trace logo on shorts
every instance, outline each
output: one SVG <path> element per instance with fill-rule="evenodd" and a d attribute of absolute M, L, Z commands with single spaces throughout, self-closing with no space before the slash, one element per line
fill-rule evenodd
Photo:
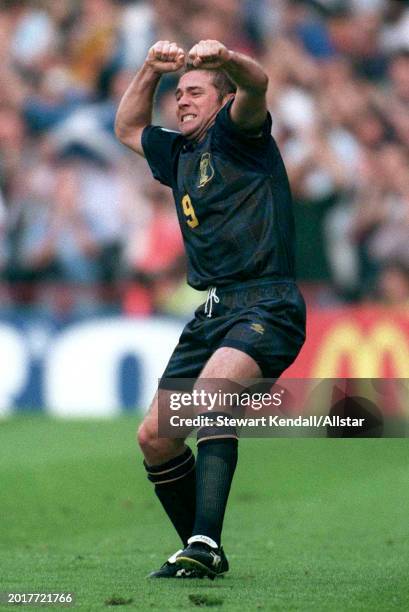
<path fill-rule="evenodd" d="M 201 157 L 200 164 L 200 174 L 199 183 L 198 187 L 201 188 L 205 186 L 214 176 L 215 172 L 211 162 L 211 158 L 210 153 L 203 153 Z"/>
<path fill-rule="evenodd" d="M 252 323 L 250 326 L 251 329 L 256 332 L 260 334 L 263 334 L 265 330 L 264 326 L 258 323 Z"/>

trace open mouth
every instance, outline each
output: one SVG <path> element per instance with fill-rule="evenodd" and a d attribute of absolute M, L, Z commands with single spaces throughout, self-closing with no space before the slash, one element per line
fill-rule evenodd
<path fill-rule="evenodd" d="M 192 114 L 186 114 L 181 117 L 181 122 L 184 123 L 194 120 L 197 116 L 198 115 Z"/>

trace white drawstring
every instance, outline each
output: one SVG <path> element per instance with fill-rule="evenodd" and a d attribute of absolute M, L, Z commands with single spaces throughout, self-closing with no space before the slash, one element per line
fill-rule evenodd
<path fill-rule="evenodd" d="M 204 311 L 208 318 L 212 318 L 213 300 L 216 304 L 220 301 L 218 296 L 216 294 L 216 287 L 210 287 L 208 293 Z"/>

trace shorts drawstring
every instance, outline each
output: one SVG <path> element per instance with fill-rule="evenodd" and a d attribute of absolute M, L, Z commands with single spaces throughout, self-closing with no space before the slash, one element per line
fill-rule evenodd
<path fill-rule="evenodd" d="M 208 318 L 212 318 L 213 301 L 216 304 L 220 302 L 219 298 L 216 293 L 216 287 L 210 287 L 208 291 L 207 299 L 205 305 L 204 311 Z"/>

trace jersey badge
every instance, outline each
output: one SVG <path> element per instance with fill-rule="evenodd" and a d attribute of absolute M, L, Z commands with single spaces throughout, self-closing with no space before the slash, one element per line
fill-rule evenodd
<path fill-rule="evenodd" d="M 265 328 L 264 330 L 264 326 L 258 323 L 252 323 L 250 326 L 251 329 L 259 334 L 264 334 Z"/>
<path fill-rule="evenodd" d="M 214 178 L 215 172 L 212 164 L 211 159 L 210 153 L 203 153 L 201 157 L 200 164 L 200 174 L 198 187 L 201 188 L 205 186 L 209 182 Z"/>

